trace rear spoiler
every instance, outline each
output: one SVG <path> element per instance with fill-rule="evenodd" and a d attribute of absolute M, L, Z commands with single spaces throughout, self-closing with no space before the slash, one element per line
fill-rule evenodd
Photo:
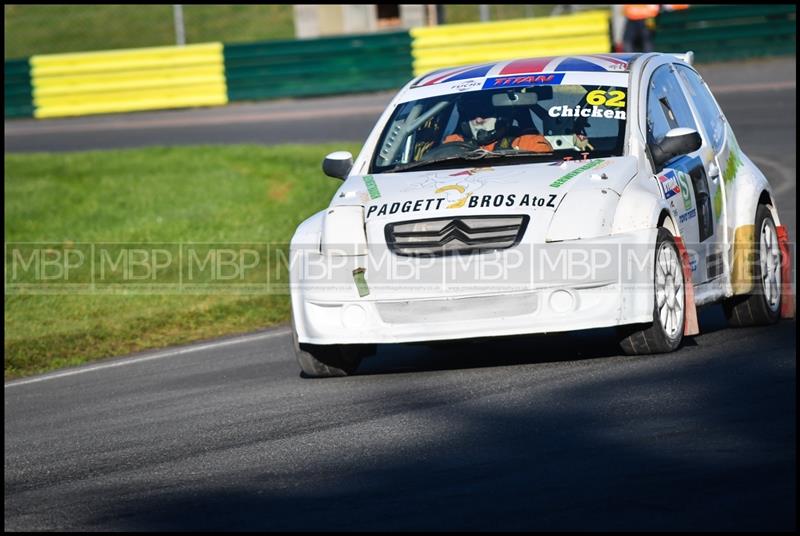
<path fill-rule="evenodd" d="M 673 56 L 683 61 L 689 65 L 693 65 L 694 55 L 694 51 L 688 51 L 684 53 L 672 53 Z"/>

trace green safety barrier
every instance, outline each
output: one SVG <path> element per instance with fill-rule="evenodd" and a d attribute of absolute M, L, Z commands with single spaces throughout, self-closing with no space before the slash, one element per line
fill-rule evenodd
<path fill-rule="evenodd" d="M 34 110 L 32 92 L 31 73 L 29 58 L 16 60 L 6 60 L 4 64 L 4 117 L 32 117 Z"/>
<path fill-rule="evenodd" d="M 655 50 L 670 51 L 694 50 L 697 62 L 728 60 L 764 56 L 796 54 L 796 5 L 693 5 L 685 10 L 661 13 L 656 19 Z"/>
<path fill-rule="evenodd" d="M 224 45 L 225 71 L 229 100 L 254 100 L 283 97 L 320 95 L 382 90 L 398 88 L 412 78 L 411 37 L 407 31 L 302 40 L 268 41 L 254 43 Z"/>

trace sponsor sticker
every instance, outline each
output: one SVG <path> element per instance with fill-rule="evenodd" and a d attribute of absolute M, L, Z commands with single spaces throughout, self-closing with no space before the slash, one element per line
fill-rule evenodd
<path fill-rule="evenodd" d="M 459 191 L 456 185 L 452 185 L 460 196 L 455 205 L 451 203 L 447 204 L 448 200 L 443 197 L 412 200 L 370 205 L 367 209 L 367 218 L 384 216 L 400 213 L 408 213 L 455 208 L 481 208 L 504 207 L 538 207 L 555 209 L 558 205 L 559 196 L 555 194 L 536 195 L 532 194 L 496 194 L 476 195 Z M 450 189 L 441 188 L 442 194 Z"/>
<path fill-rule="evenodd" d="M 366 217 L 377 216 L 383 216 L 389 214 L 415 212 L 440 209 L 446 198 L 441 197 L 437 198 L 432 198 L 412 200 L 408 200 L 404 202 L 394 202 L 390 204 L 386 203 L 379 205 L 375 204 L 368 207 Z"/>
<path fill-rule="evenodd" d="M 604 108 L 600 106 L 582 107 L 578 105 L 575 106 L 561 105 L 559 106 L 554 106 L 548 109 L 548 115 L 551 117 L 568 117 L 601 118 L 622 120 L 626 120 L 626 110 Z"/>
<path fill-rule="evenodd" d="M 543 207 L 556 208 L 556 204 L 557 194 L 549 194 L 540 196 L 525 194 L 521 196 L 513 194 L 479 195 L 472 195 L 469 199 L 468 208 L 474 208 L 479 207 L 484 208 L 493 207 L 510 206 Z"/>
<path fill-rule="evenodd" d="M 723 172 L 723 180 L 726 185 L 734 181 L 739 170 L 742 164 L 742 161 L 739 154 L 739 147 L 733 135 L 729 130 L 729 152 L 725 168 Z"/>
<path fill-rule="evenodd" d="M 687 221 L 696 217 L 696 209 L 692 208 L 690 211 L 680 215 L 679 219 L 679 223 L 683 223 Z"/>
<path fill-rule="evenodd" d="M 525 87 L 533 85 L 556 85 L 561 83 L 565 73 L 552 73 L 550 74 L 538 74 L 498 77 L 494 78 L 488 78 L 483 85 L 483 89 L 505 88 L 520 87 Z"/>
<path fill-rule="evenodd" d="M 677 176 L 680 183 L 680 188 L 685 210 L 688 210 L 692 208 L 692 202 L 690 188 L 688 182 L 688 177 L 686 173 L 678 171 Z"/>
<path fill-rule="evenodd" d="M 513 207 L 531 207 L 556 208 L 559 196 L 555 194 L 525 193 L 495 194 L 480 195 L 479 191 L 489 183 L 495 182 L 507 184 L 516 184 L 515 177 L 521 177 L 527 172 L 523 169 L 504 169 L 504 177 L 492 177 L 489 172 L 496 171 L 490 167 L 435 173 L 425 177 L 417 183 L 411 184 L 404 190 L 415 197 L 420 190 L 434 189 L 432 193 L 419 198 L 385 203 L 376 203 L 366 207 L 366 218 L 372 218 L 398 214 L 466 208 Z M 605 165 L 605 160 L 590 161 L 591 166 L 585 168 Z"/>
<path fill-rule="evenodd" d="M 479 79 L 473 79 L 469 80 L 455 82 L 450 88 L 451 90 L 461 92 L 471 90 L 480 89 L 482 85 L 482 81 Z"/>
<path fill-rule="evenodd" d="M 465 190 L 464 186 L 457 184 L 449 184 L 440 187 L 435 190 L 435 193 L 457 192 L 457 194 L 464 194 Z M 454 201 L 447 205 L 447 208 L 462 208 L 470 194 L 468 191 L 463 197 L 454 200 Z"/>
<path fill-rule="evenodd" d="M 624 107 L 626 95 L 624 91 L 618 90 L 612 90 L 607 93 L 605 90 L 598 89 L 590 92 L 586 95 L 586 103 L 592 105 L 605 105 L 611 107 Z"/>
<path fill-rule="evenodd" d="M 380 197 L 380 192 L 374 180 L 373 176 L 369 175 L 364 175 L 363 180 L 366 186 L 371 199 L 376 199 Z"/>
<path fill-rule="evenodd" d="M 675 172 L 671 170 L 657 177 L 663 192 L 665 199 L 669 199 L 673 196 L 681 193 L 681 189 L 675 176 Z"/>
<path fill-rule="evenodd" d="M 573 178 L 582 173 L 599 165 L 605 161 L 601 159 L 593 160 L 583 165 L 564 175 L 549 185 L 553 188 L 558 188 Z"/>

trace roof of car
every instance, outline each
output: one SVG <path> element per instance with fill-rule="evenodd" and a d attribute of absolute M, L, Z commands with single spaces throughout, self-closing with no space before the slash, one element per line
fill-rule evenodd
<path fill-rule="evenodd" d="M 419 78 L 412 87 L 425 86 L 454 81 L 485 77 L 560 72 L 627 72 L 632 61 L 642 54 L 636 53 L 604 53 L 600 54 L 527 58 L 441 69 L 427 74 Z"/>

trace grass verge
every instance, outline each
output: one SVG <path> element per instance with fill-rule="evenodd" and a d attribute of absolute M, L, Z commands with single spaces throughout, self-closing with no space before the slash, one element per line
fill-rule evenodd
<path fill-rule="evenodd" d="M 202 146 L 49 154 L 14 154 L 5 156 L 5 206 L 6 286 L 4 327 L 5 375 L 6 380 L 119 354 L 262 328 L 288 320 L 289 302 L 287 293 L 225 291 L 212 293 L 140 292 L 135 288 L 114 294 L 65 292 L 41 295 L 10 290 L 9 243 L 44 242 L 59 245 L 120 242 L 141 243 L 237 242 L 288 243 L 298 223 L 325 206 L 340 183 L 323 175 L 319 167 L 324 154 L 342 148 L 357 154 L 359 145 L 350 143 L 299 146 Z"/>
<path fill-rule="evenodd" d="M 172 5 L 33 5 L 18 4 L 5 6 L 5 58 L 16 58 L 30 55 L 175 45 L 175 32 Z M 227 43 L 294 38 L 293 6 L 287 5 L 184 5 L 184 24 L 187 44 L 221 41 Z"/>
<path fill-rule="evenodd" d="M 13 4 L 4 6 L 5 24 L 5 58 L 18 58 L 39 54 L 44 54 L 174 45 L 175 35 L 172 5 L 39 5 Z M 270 5 L 188 5 L 183 6 L 187 44 L 221 41 L 231 43 L 294 38 L 294 12 L 292 4 Z M 489 20 L 493 21 L 532 17 L 548 17 L 556 5 L 493 4 L 489 6 Z M 477 4 L 458 5 L 450 4 L 444 6 L 445 23 L 476 22 L 480 20 L 480 10 Z"/>

